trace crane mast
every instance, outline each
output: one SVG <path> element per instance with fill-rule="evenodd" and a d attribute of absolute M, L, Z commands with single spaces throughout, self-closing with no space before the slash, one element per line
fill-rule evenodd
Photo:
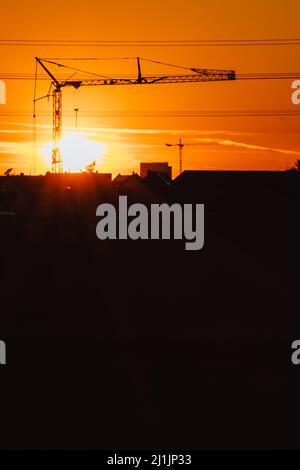
<path fill-rule="evenodd" d="M 62 134 L 62 93 L 61 89 L 55 89 L 53 92 L 53 137 L 52 160 L 52 173 L 62 173 L 63 171 L 62 157 L 60 147 L 61 138 Z"/>
<path fill-rule="evenodd" d="M 166 146 L 169 147 L 179 147 L 179 174 L 181 174 L 183 170 L 183 153 L 184 143 L 183 145 L 182 140 L 180 137 L 179 143 L 175 144 L 171 144 L 167 143 Z"/>
<path fill-rule="evenodd" d="M 63 173 L 63 164 L 60 146 L 62 134 L 62 88 L 71 87 L 77 89 L 88 86 L 139 85 L 143 85 L 179 83 L 191 83 L 221 81 L 231 81 L 236 79 L 236 73 L 232 70 L 221 70 L 193 68 L 189 69 L 192 73 L 181 75 L 170 75 L 148 76 L 143 76 L 141 66 L 141 59 L 137 56 L 138 78 L 106 78 L 94 79 L 72 80 L 66 80 L 60 81 L 56 78 L 45 64 L 52 64 L 63 68 L 63 65 L 52 61 L 36 57 L 37 63 L 41 66 L 51 79 L 54 89 L 52 94 L 53 102 L 53 137 L 52 160 L 52 173 Z M 182 172 L 182 151 L 183 145 L 181 141 L 179 145 L 180 157 L 180 172 Z"/>

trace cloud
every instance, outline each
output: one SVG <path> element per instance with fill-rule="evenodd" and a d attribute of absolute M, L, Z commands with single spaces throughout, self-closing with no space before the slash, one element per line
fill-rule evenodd
<path fill-rule="evenodd" d="M 32 143 L 24 142 L 0 142 L 0 153 L 4 154 L 8 154 L 19 155 L 25 157 L 32 157 L 33 150 L 33 146 Z"/>
<path fill-rule="evenodd" d="M 272 152 L 289 155 L 300 155 L 300 151 L 289 150 L 271 147 L 263 146 L 236 141 L 231 140 L 227 139 L 209 138 L 197 138 L 195 142 L 186 144 L 189 145 L 217 145 L 221 146 L 241 148 L 241 149 L 259 151 L 265 151 Z"/>
<path fill-rule="evenodd" d="M 24 129 L 25 130 L 20 130 L 4 129 L 0 129 L 0 134 L 18 134 L 16 135 L 23 134 L 32 134 L 32 131 Z"/>
<path fill-rule="evenodd" d="M 76 128 L 71 126 L 70 127 L 64 126 L 64 131 L 77 132 L 98 132 L 110 134 L 149 135 L 167 135 L 184 136 L 207 135 L 225 135 L 238 136 L 245 135 L 245 133 L 238 132 L 225 130 L 223 131 L 191 129 L 166 129 L 144 128 L 123 128 L 101 127 L 80 127 Z M 5 122 L 2 124 L 33 128 L 32 127 L 32 124 L 27 123 L 11 122 Z M 37 129 L 42 129 L 51 131 L 52 127 L 49 125 L 37 124 Z M 247 133 L 247 135 L 252 135 L 252 133 Z"/>

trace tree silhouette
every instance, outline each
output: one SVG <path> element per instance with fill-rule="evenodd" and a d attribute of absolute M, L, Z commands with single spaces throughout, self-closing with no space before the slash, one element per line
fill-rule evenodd
<path fill-rule="evenodd" d="M 96 161 L 95 161 L 90 164 L 86 166 L 86 169 L 88 173 L 92 174 L 94 172 L 96 164 Z"/>

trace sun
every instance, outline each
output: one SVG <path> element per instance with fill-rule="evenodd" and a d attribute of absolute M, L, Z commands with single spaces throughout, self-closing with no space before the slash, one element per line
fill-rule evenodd
<path fill-rule="evenodd" d="M 103 157 L 106 151 L 106 145 L 98 141 L 92 140 L 79 134 L 73 133 L 69 133 L 64 135 L 61 141 L 61 152 L 64 171 L 71 172 L 78 172 L 85 171 L 87 165 L 88 165 L 95 161 L 97 164 L 101 163 Z M 51 164 L 52 143 L 50 142 L 42 146 L 40 153 L 45 159 L 48 166 L 52 165 Z"/>

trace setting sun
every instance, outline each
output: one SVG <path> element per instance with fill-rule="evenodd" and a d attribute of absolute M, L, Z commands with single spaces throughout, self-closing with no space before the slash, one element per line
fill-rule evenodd
<path fill-rule="evenodd" d="M 61 141 L 61 149 L 64 171 L 77 172 L 84 171 L 87 165 L 89 165 L 96 160 L 97 167 L 101 162 L 102 158 L 106 150 L 106 145 L 102 143 L 74 133 L 71 133 L 64 136 Z M 51 161 L 52 143 L 49 142 L 42 147 L 40 152 L 46 162 L 47 166 L 51 166 Z"/>

